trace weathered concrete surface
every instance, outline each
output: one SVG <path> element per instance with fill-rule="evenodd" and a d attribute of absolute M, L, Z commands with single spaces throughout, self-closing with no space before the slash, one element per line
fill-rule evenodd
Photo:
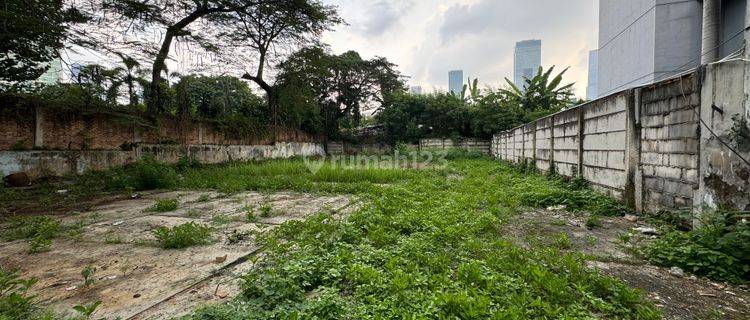
<path fill-rule="evenodd" d="M 213 164 L 231 161 L 248 161 L 268 159 L 288 158 L 298 156 L 324 156 L 325 152 L 322 145 L 318 143 L 294 142 L 279 142 L 272 145 L 232 145 L 228 146 L 210 145 L 140 145 L 132 151 L 0 151 L 0 177 L 17 172 L 25 172 L 33 179 L 49 176 L 62 176 L 70 174 L 81 174 L 88 171 L 104 170 L 125 165 L 149 155 L 162 162 L 169 163 L 175 163 L 183 157 L 189 157 L 206 164 Z"/>
<path fill-rule="evenodd" d="M 701 117 L 705 126 L 701 132 L 700 149 L 699 190 L 695 197 L 695 203 L 714 208 L 721 206 L 734 210 L 750 211 L 750 166 L 740 158 L 750 161 L 750 141 L 739 139 L 731 134 L 732 130 L 742 131 L 742 120 L 744 119 L 745 132 L 750 132 L 750 101 L 746 95 L 740 94 L 750 86 L 750 63 L 744 59 L 722 63 L 712 64 L 707 67 L 702 90 Z"/>
<path fill-rule="evenodd" d="M 142 199 L 119 201 L 88 212 L 59 218 L 66 224 L 81 223 L 85 225 L 81 234 L 74 237 L 69 235 L 54 240 L 50 251 L 28 255 L 26 241 L 0 242 L 0 264 L 5 268 L 19 268 L 22 277 L 39 279 L 33 290 L 43 304 L 59 311 L 70 311 L 72 306 L 89 303 L 99 300 L 103 302 L 96 313 L 96 317 L 131 319 L 165 319 L 181 315 L 205 303 L 223 301 L 240 291 L 235 277 L 245 272 L 252 266 L 243 259 L 261 249 L 254 241 L 257 234 L 268 231 L 286 221 L 303 219 L 323 209 L 341 216 L 354 209 L 356 205 L 349 196 L 318 196 L 296 193 L 280 193 L 266 194 L 250 192 L 227 196 L 212 192 L 171 192 L 145 195 Z M 194 222 L 212 227 L 214 240 L 211 244 L 179 250 L 165 250 L 156 245 L 153 230 L 161 226 L 174 226 L 188 222 Z M 158 199 L 177 198 L 181 204 L 174 212 L 156 213 L 146 211 Z M 94 285 L 83 289 L 81 271 L 89 264 L 96 268 Z M 260 206 L 271 206 L 271 216 L 260 217 Z M 247 213 L 251 208 L 258 218 L 253 222 L 248 221 Z"/>
<path fill-rule="evenodd" d="M 431 138 L 424 139 L 420 139 L 419 144 L 419 149 L 461 149 L 471 151 L 481 152 L 485 154 L 490 154 L 491 150 L 491 142 L 486 140 L 472 139 L 463 139 L 460 141 L 455 141 L 451 139 Z"/>

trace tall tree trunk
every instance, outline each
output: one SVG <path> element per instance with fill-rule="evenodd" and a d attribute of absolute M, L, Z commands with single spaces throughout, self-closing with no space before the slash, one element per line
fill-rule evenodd
<path fill-rule="evenodd" d="M 160 101 L 161 97 L 159 86 L 161 82 L 161 73 L 166 67 L 165 61 L 168 57 L 172 42 L 177 35 L 186 27 L 191 23 L 208 14 L 221 11 L 221 8 L 211 9 L 200 7 L 178 22 L 168 27 L 160 49 L 154 61 L 152 68 L 152 80 L 150 84 L 148 107 L 148 112 L 153 114 L 163 112 L 160 108 L 162 101 Z"/>

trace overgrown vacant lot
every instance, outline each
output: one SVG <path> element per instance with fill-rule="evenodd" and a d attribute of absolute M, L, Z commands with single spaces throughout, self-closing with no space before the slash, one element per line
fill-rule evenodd
<path fill-rule="evenodd" d="M 145 235 L 131 239 L 128 234 L 119 234 L 120 241 L 136 244 L 143 238 L 154 242 L 147 251 L 156 258 L 198 255 L 209 260 L 227 253 L 230 259 L 219 261 L 217 267 L 236 261 L 243 266 L 229 274 L 241 278 L 232 300 L 200 308 L 185 317 L 191 319 L 359 319 L 425 318 L 462 319 L 592 318 L 661 319 L 663 306 L 669 318 L 700 318 L 724 313 L 708 302 L 703 313 L 673 313 L 667 302 L 632 288 L 617 278 L 618 272 L 599 273 L 592 260 L 605 260 L 578 244 L 589 236 L 573 234 L 548 217 L 561 215 L 584 221 L 589 214 L 620 216 L 626 211 L 616 202 L 580 186 L 534 174 L 525 174 L 516 169 L 483 157 L 459 157 L 451 160 L 446 168 L 400 169 L 342 169 L 326 165 L 312 174 L 301 160 L 272 161 L 260 164 L 237 164 L 203 168 L 184 165 L 175 168 L 147 162 L 121 170 L 82 177 L 71 190 L 140 190 L 158 188 L 189 190 L 218 190 L 210 193 L 211 199 L 221 199 L 202 220 L 207 224 L 232 225 L 223 229 L 220 246 L 189 237 L 165 244 L 160 237 L 211 232 L 200 229 L 180 230 L 173 224 L 153 230 L 141 226 Z M 189 296 L 208 290 L 211 294 L 216 283 L 209 280 L 192 289 L 193 277 L 172 301 L 163 301 L 139 314 L 138 318 L 161 318 L 183 314 L 215 299 L 199 299 Z M 174 204 L 167 201 L 154 202 L 161 194 L 149 195 L 150 202 L 140 204 L 145 218 L 177 216 L 184 222 L 195 218 L 195 208 L 209 199 L 191 191 L 189 198 Z M 262 198 L 285 193 L 309 195 L 309 208 L 304 214 L 274 222 L 267 220 L 274 216 L 287 216 L 264 204 Z M 110 285 L 100 281 L 97 293 L 76 295 L 70 301 L 85 303 L 103 300 L 97 316 L 119 314 L 107 294 Z M 339 194 L 358 202 L 343 212 L 316 203 L 311 199 L 335 199 Z M 617 226 L 621 218 L 605 218 L 603 224 L 613 230 L 591 234 L 610 242 L 620 231 L 628 232 L 630 225 Z M 729 316 L 739 318 L 747 314 L 747 293 L 741 290 L 725 295 L 736 298 Z M 227 248 L 233 230 L 254 229 L 244 247 Z M 249 191 L 254 199 L 251 207 L 230 200 Z M 77 240 L 54 238 L 45 259 L 54 261 L 57 242 Z M 85 225 L 83 234 L 108 234 L 98 225 Z M 212 216 L 226 207 L 232 207 L 224 224 Z M 20 266 L 25 275 L 34 274 L 34 266 Z M 194 270 L 194 265 L 177 264 L 176 270 Z M 175 251 L 181 242 L 193 246 Z M 565 205 L 554 212 L 542 208 Z M 133 303 L 128 295 L 117 303 Z M 532 219 L 531 227 L 518 220 Z M 27 259 L 39 259 L 38 254 L 18 253 L 31 255 Z M 713 290 L 712 295 L 724 294 L 724 290 Z M 156 270 L 150 275 L 165 277 Z M 542 230 L 551 225 L 551 233 Z M 105 261 L 91 261 L 94 266 Z M 680 285 L 678 280 L 666 285 Z"/>

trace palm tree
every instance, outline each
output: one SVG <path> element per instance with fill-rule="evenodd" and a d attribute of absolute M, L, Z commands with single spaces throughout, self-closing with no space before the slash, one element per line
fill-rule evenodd
<path fill-rule="evenodd" d="M 499 91 L 519 103 L 523 109 L 531 112 L 539 110 L 548 110 L 557 111 L 573 104 L 574 98 L 573 89 L 574 83 L 561 86 L 562 78 L 565 73 L 569 68 L 567 68 L 561 72 L 550 81 L 550 77 L 555 67 L 554 65 L 545 72 L 540 66 L 537 73 L 532 79 L 525 79 L 525 84 L 523 89 L 518 88 L 513 82 L 506 78 L 508 88 Z"/>

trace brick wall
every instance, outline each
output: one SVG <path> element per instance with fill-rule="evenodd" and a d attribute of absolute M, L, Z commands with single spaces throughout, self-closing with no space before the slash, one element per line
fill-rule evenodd
<path fill-rule="evenodd" d="M 35 134 L 34 116 L 33 112 L 26 112 L 24 113 L 0 113 L 0 136 L 0 150 L 10 150 L 15 145 L 19 145 L 26 149 L 32 148 L 34 144 Z M 18 121 L 18 119 L 27 119 L 27 121 Z"/>
<path fill-rule="evenodd" d="M 231 137 L 218 130 L 209 122 L 185 121 L 173 118 L 163 118 L 152 124 L 143 120 L 133 121 L 131 116 L 119 114 L 68 112 L 40 109 L 40 112 L 25 112 L 21 114 L 0 114 L 0 127 L 3 131 L 0 135 L 0 150 L 10 150 L 13 145 L 22 142 L 26 150 L 35 147 L 51 150 L 119 150 L 123 144 L 141 143 L 148 144 L 170 143 L 186 145 L 268 145 L 278 141 L 315 142 L 316 138 L 303 132 L 279 127 L 266 127 L 267 134 L 261 137 L 252 135 L 244 137 Z"/>

